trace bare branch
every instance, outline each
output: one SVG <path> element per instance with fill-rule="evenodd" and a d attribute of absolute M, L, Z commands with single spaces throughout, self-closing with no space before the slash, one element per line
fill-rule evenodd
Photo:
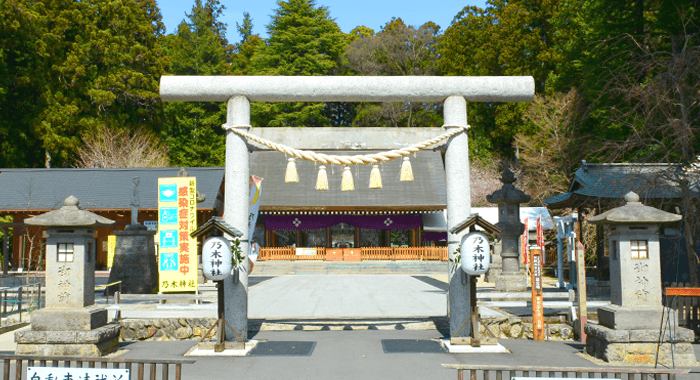
<path fill-rule="evenodd" d="M 167 167 L 169 163 L 166 146 L 156 137 L 137 130 L 132 132 L 126 130 L 116 131 L 103 127 L 96 132 L 83 136 L 83 146 L 78 152 L 78 167 L 89 168 L 115 168 L 138 167 Z"/>

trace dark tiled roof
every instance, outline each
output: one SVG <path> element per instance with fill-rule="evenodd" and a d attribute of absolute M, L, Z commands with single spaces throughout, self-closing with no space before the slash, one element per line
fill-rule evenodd
<path fill-rule="evenodd" d="M 219 231 L 222 233 L 226 233 L 230 235 L 235 237 L 239 237 L 243 235 L 239 230 L 229 224 L 225 222 L 223 218 L 214 216 L 216 217 L 213 217 L 195 231 L 189 234 L 191 237 L 196 238 L 203 236 L 207 234 L 214 229 Z"/>
<path fill-rule="evenodd" d="M 376 208 L 403 208 L 440 209 L 446 207 L 446 188 L 445 171 L 440 152 L 422 151 L 410 156 L 410 160 L 415 180 L 411 182 L 401 182 L 399 179 L 401 159 L 380 164 L 383 189 L 369 189 L 370 165 L 351 166 L 355 187 L 354 191 L 341 191 L 341 182 L 342 166 L 326 165 L 328 175 L 329 191 L 320 191 L 315 189 L 319 164 L 307 161 L 296 160 L 299 183 L 284 183 L 287 161 L 287 157 L 279 152 L 257 151 L 252 153 L 250 174 L 263 177 L 261 205 L 265 210 L 291 208 L 359 207 Z M 368 153 L 365 151 L 333 151 L 337 155 L 354 155 Z"/>
<path fill-rule="evenodd" d="M 544 200 L 548 207 L 553 208 L 575 207 L 599 200 L 621 202 L 624 196 L 630 191 L 636 192 L 644 202 L 654 202 L 681 198 L 680 190 L 670 179 L 679 169 L 679 165 L 657 164 L 591 164 L 583 162 L 582 167 L 576 171 L 568 192 L 550 197 Z"/>
<path fill-rule="evenodd" d="M 72 195 L 78 199 L 82 208 L 88 210 L 122 210 L 130 208 L 133 177 L 140 177 L 139 194 L 142 209 L 157 209 L 157 182 L 159 177 L 177 177 L 180 168 L 154 168 L 68 169 L 54 168 L 52 169 L 0 169 L 0 211 L 47 210 L 60 208 L 66 198 Z M 198 209 L 212 209 L 224 177 L 224 168 L 214 167 L 210 168 L 186 168 L 189 175 L 197 178 L 198 193 L 206 195 L 206 200 L 198 205 Z"/>
<path fill-rule="evenodd" d="M 315 187 L 319 165 L 305 161 L 296 161 L 300 183 L 285 183 L 286 157 L 279 152 L 253 152 L 250 159 L 250 174 L 263 177 L 261 207 L 268 210 L 289 207 L 301 208 L 352 207 L 442 209 L 446 207 L 446 195 L 445 172 L 440 152 L 422 151 L 410 156 L 415 180 L 411 182 L 399 182 L 401 160 L 380 164 L 383 184 L 383 189 L 368 189 L 371 166 L 352 166 L 356 190 L 344 192 L 340 190 L 342 167 L 328 165 L 329 191 L 317 191 Z M 43 210 L 58 209 L 69 195 L 77 197 L 83 209 L 125 210 L 130 208 L 133 177 L 140 177 L 140 200 L 142 209 L 157 209 L 157 181 L 159 177 L 176 177 L 180 168 L 121 168 L 117 169 L 0 169 L 0 211 Z M 206 201 L 198 204 L 198 209 L 212 209 L 224 177 L 224 167 L 186 168 L 189 175 L 197 178 L 198 193 L 206 195 Z M 357 151 L 333 153 L 350 155 L 361 154 Z"/>
<path fill-rule="evenodd" d="M 492 224 L 486 220 L 478 214 L 471 214 L 467 219 L 461 222 L 456 226 L 449 230 L 451 234 L 457 234 L 464 230 L 464 229 L 469 228 L 475 225 L 480 227 L 487 232 L 492 235 L 496 236 L 500 233 L 500 229 L 496 225 Z"/>

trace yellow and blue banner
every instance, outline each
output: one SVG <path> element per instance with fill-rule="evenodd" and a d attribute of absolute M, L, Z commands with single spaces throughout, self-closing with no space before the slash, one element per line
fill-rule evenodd
<path fill-rule="evenodd" d="M 107 250 L 107 267 L 111 269 L 113 265 L 114 258 L 116 247 L 116 235 L 109 235 L 107 241 L 107 245 L 108 249 Z"/>
<path fill-rule="evenodd" d="M 197 240 L 190 237 L 190 233 L 197 229 L 196 213 L 197 209 L 196 190 L 196 177 L 175 177 L 171 178 L 158 178 L 158 198 L 159 216 L 158 225 L 159 261 L 159 292 L 185 292 L 197 290 Z"/>

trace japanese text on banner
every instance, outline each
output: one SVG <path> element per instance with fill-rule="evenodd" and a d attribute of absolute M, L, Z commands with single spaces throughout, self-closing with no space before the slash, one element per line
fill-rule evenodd
<path fill-rule="evenodd" d="M 529 241 L 528 218 L 525 218 L 523 222 L 524 226 L 524 229 L 523 234 L 521 238 L 521 254 L 522 262 L 525 264 L 529 264 L 529 254 L 528 249 Z"/>
<path fill-rule="evenodd" d="M 197 208 L 196 191 L 196 177 L 175 177 L 173 178 L 159 178 L 158 185 L 159 199 L 159 221 L 158 226 L 159 248 L 159 292 L 174 292 L 197 291 L 197 240 L 190 237 L 190 233 L 197 229 L 196 212 Z"/>
<path fill-rule="evenodd" d="M 545 242 L 541 217 L 540 215 L 537 219 L 537 246 L 540 247 L 540 248 L 542 252 L 541 257 L 542 263 L 546 262 L 545 261 Z"/>

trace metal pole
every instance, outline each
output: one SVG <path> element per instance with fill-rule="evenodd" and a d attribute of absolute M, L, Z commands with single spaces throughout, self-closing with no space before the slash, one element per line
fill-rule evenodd
<path fill-rule="evenodd" d="M 557 287 L 562 288 L 566 286 L 564 281 L 563 278 L 563 238 L 557 238 L 557 244 L 558 242 L 557 249 L 558 258 L 557 267 L 557 272 L 558 270 L 557 276 L 558 278 Z"/>

